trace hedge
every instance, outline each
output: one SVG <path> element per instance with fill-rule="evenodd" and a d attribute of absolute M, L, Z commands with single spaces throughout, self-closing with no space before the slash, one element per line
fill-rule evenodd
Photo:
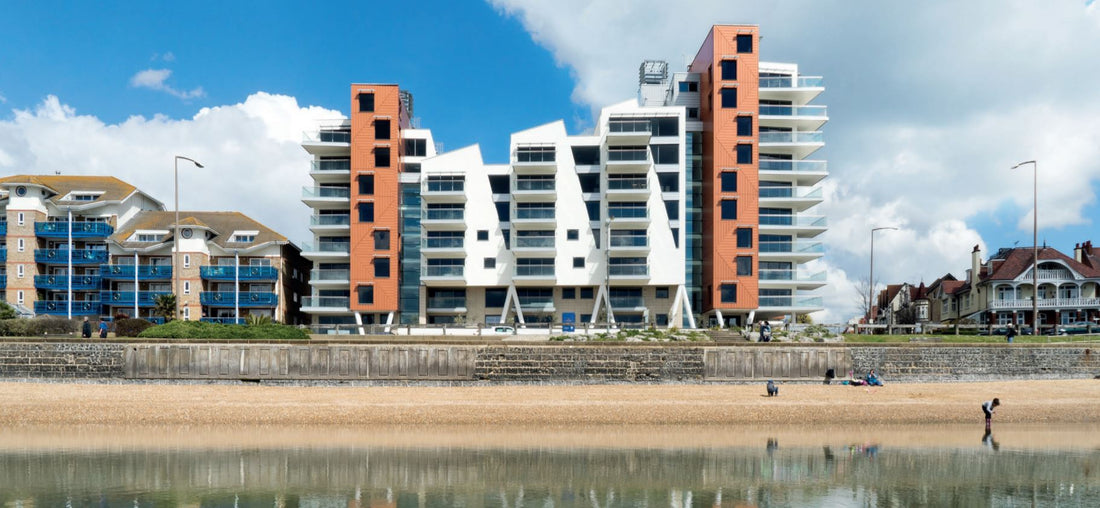
<path fill-rule="evenodd" d="M 183 321 L 177 320 L 161 325 L 152 326 L 141 332 L 137 337 L 146 338 L 178 338 L 201 339 L 256 339 L 279 340 L 308 340 L 309 336 L 306 332 L 296 327 L 279 324 L 268 324 L 253 326 L 211 323 L 196 321 Z"/>
<path fill-rule="evenodd" d="M 141 332 L 148 328 L 154 326 L 151 322 L 144 319 L 139 319 L 126 318 L 122 319 L 117 319 L 114 323 L 116 336 L 121 337 L 138 337 Z"/>
<path fill-rule="evenodd" d="M 77 319 L 70 320 L 65 318 L 50 316 L 41 316 L 33 319 L 6 319 L 0 320 L 0 335 L 5 336 L 32 337 L 46 335 L 61 335 L 78 333 L 81 325 L 81 320 Z"/>

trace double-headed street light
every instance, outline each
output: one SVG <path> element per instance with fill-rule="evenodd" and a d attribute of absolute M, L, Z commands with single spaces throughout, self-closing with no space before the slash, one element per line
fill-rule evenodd
<path fill-rule="evenodd" d="M 176 155 L 174 160 L 175 194 L 175 221 L 173 235 L 173 277 L 174 281 L 173 286 L 176 298 L 175 304 L 175 318 L 179 320 L 180 314 L 180 306 L 181 294 L 179 284 L 179 237 L 180 233 L 179 224 L 179 196 L 178 173 L 178 162 L 182 159 L 190 162 L 199 168 L 205 167 L 193 159 L 187 157 Z M 135 293 L 139 288 L 135 287 Z M 135 265 L 135 271 L 138 269 Z"/>
<path fill-rule="evenodd" d="M 897 230 L 897 227 L 878 227 L 871 229 L 870 265 L 868 297 L 867 308 L 868 324 L 872 324 L 873 318 L 872 314 L 873 304 L 873 299 L 874 281 L 873 277 L 874 257 L 874 232 L 882 230 Z"/>
<path fill-rule="evenodd" d="M 1033 167 L 1033 257 L 1033 283 L 1032 308 L 1033 312 L 1032 316 L 1033 322 L 1033 326 L 1032 335 L 1037 335 L 1039 326 L 1037 310 L 1038 290 L 1037 277 L 1038 271 L 1037 229 L 1037 160 L 1031 160 L 1016 164 L 1010 169 L 1016 169 L 1024 165 L 1031 164 Z"/>

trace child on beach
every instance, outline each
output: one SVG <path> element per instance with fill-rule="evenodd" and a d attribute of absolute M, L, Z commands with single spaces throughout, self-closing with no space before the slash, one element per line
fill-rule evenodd
<path fill-rule="evenodd" d="M 999 398 L 995 398 L 990 401 L 987 401 L 982 404 L 982 408 L 985 418 L 986 428 L 989 429 L 991 425 L 991 419 L 996 407 L 999 406 Z"/>

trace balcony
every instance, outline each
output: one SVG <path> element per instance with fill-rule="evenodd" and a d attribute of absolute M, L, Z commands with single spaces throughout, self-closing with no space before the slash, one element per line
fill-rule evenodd
<path fill-rule="evenodd" d="M 304 132 L 302 146 L 309 154 L 320 156 L 329 156 L 348 155 L 350 148 L 351 136 L 349 120 L 340 119 L 322 121 L 318 130 Z"/>
<path fill-rule="evenodd" d="M 612 279 L 636 281 L 649 279 L 648 266 L 643 264 L 610 264 L 608 267 L 608 274 Z"/>
<path fill-rule="evenodd" d="M 301 311 L 313 314 L 343 314 L 349 312 L 349 306 L 350 298 L 345 296 L 309 296 L 301 298 Z"/>
<path fill-rule="evenodd" d="M 554 312 L 556 309 L 554 303 L 553 298 L 538 297 L 538 298 L 527 297 L 527 299 L 521 296 L 519 299 L 520 301 L 520 306 L 523 312 L 532 312 L 536 313 L 543 312 Z"/>
<path fill-rule="evenodd" d="M 759 306 L 760 310 L 796 310 L 802 312 L 810 312 L 823 310 L 823 301 L 821 297 L 799 296 L 759 296 Z"/>
<path fill-rule="evenodd" d="M 461 203 L 466 201 L 464 189 L 464 181 L 461 177 L 453 178 L 445 177 L 441 179 L 430 175 L 427 180 L 422 184 L 421 193 L 424 202 L 438 202 Z"/>
<path fill-rule="evenodd" d="M 6 236 L 7 232 L 7 222 L 5 221 L 0 221 L 0 236 Z"/>
<path fill-rule="evenodd" d="M 1039 298 L 1037 304 L 1038 308 L 1043 309 L 1063 309 L 1067 310 L 1091 308 L 1096 308 L 1100 307 L 1100 298 Z M 994 310 L 1028 310 L 1032 308 L 1032 300 L 1029 298 L 1021 299 L 995 299 L 990 302 L 990 308 Z"/>
<path fill-rule="evenodd" d="M 803 289 L 815 289 L 824 286 L 826 282 L 826 272 L 819 272 L 812 274 L 806 274 L 797 270 L 765 269 L 758 272 L 760 287 L 778 288 L 795 287 Z"/>
<path fill-rule="evenodd" d="M 645 305 L 644 298 L 641 296 L 610 296 L 609 300 L 613 309 L 618 310 L 629 310 L 644 309 Z"/>
<path fill-rule="evenodd" d="M 515 180 L 515 184 L 512 190 L 513 197 L 518 201 L 554 201 L 556 198 L 556 181 L 552 178 L 526 178 L 520 177 Z"/>
<path fill-rule="evenodd" d="M 555 252 L 556 240 L 554 236 L 519 236 L 517 235 L 512 245 L 512 250 L 518 252 Z"/>
<path fill-rule="evenodd" d="M 466 312 L 466 297 L 428 297 L 426 304 L 426 309 L 431 312 Z"/>
<path fill-rule="evenodd" d="M 72 252 L 72 264 L 77 265 L 93 265 L 105 264 L 108 259 L 108 253 L 106 250 L 92 249 L 74 249 Z M 69 261 L 69 251 L 66 249 L 36 249 L 34 255 L 36 263 L 41 263 L 51 265 L 66 265 Z"/>
<path fill-rule="evenodd" d="M 606 137 L 608 144 L 643 145 L 648 145 L 651 138 L 651 121 L 648 119 L 617 118 L 613 117 L 609 119 L 608 130 Z"/>
<path fill-rule="evenodd" d="M 75 221 L 71 223 L 72 227 L 72 239 L 101 239 L 109 236 L 114 233 L 114 228 L 110 224 L 103 222 L 93 222 Z M 69 234 L 69 229 L 70 223 L 65 221 L 54 221 L 50 222 L 35 222 L 35 232 L 36 236 L 42 238 L 67 239 Z"/>
<path fill-rule="evenodd" d="M 429 237 L 422 238 L 421 249 L 422 254 L 426 256 L 445 257 L 465 255 L 464 242 L 464 236 L 455 236 Z"/>
<path fill-rule="evenodd" d="M 759 133 L 760 149 L 762 153 L 781 154 L 789 154 L 795 159 L 802 159 L 824 146 L 823 135 L 821 131 L 795 131 L 783 132 L 768 131 Z"/>
<path fill-rule="evenodd" d="M 516 264 L 513 277 L 514 281 L 546 281 L 555 279 L 555 266 L 552 264 Z"/>
<path fill-rule="evenodd" d="M 644 207 L 634 206 L 622 206 L 609 203 L 608 208 L 608 215 L 612 226 L 644 226 L 649 224 L 648 209 Z"/>
<path fill-rule="evenodd" d="M 809 187 L 759 187 L 760 206 L 775 208 L 789 208 L 797 212 L 801 212 L 822 202 L 823 194 L 821 188 Z"/>
<path fill-rule="evenodd" d="M 276 294 L 272 292 L 242 292 L 236 293 L 232 291 L 227 291 L 215 292 L 205 291 L 200 294 L 200 304 L 213 307 L 275 307 L 278 303 L 278 298 Z M 235 300 L 239 295 L 239 301 Z"/>
<path fill-rule="evenodd" d="M 827 221 L 825 216 L 815 215 L 794 214 L 790 215 L 781 215 L 763 214 L 759 216 L 760 231 L 765 234 L 779 232 L 790 234 L 803 234 L 816 235 L 824 232 L 827 228 Z"/>
<path fill-rule="evenodd" d="M 350 231 L 350 215 L 346 214 L 335 214 L 331 215 L 328 214 L 324 215 L 312 215 L 310 218 L 310 230 L 316 232 Z"/>
<path fill-rule="evenodd" d="M 761 126 L 773 126 L 793 128 L 803 131 L 813 131 L 817 130 L 828 121 L 827 106 L 759 105 L 759 120 Z"/>
<path fill-rule="evenodd" d="M 278 280 L 278 269 L 271 266 L 236 266 L 200 266 L 200 276 L 203 280 L 218 281 L 274 281 Z"/>
<path fill-rule="evenodd" d="M 514 153 L 513 166 L 517 174 L 540 174 L 553 173 L 557 170 L 556 153 L 556 146 L 552 144 L 530 144 L 518 145 Z"/>
<path fill-rule="evenodd" d="M 556 210 L 551 206 L 543 208 L 535 208 L 521 207 L 517 206 L 514 211 L 511 218 L 511 222 L 514 226 L 529 229 L 553 229 L 556 225 Z"/>
<path fill-rule="evenodd" d="M 421 274 L 421 281 L 433 283 L 433 285 L 442 286 L 465 286 L 464 273 L 464 265 L 426 265 L 422 267 Z"/>
<path fill-rule="evenodd" d="M 349 181 L 350 177 L 350 159 L 329 159 L 327 160 L 317 160 L 311 161 L 310 175 L 315 181 L 322 182 L 336 182 L 345 183 Z"/>
<path fill-rule="evenodd" d="M 35 288 L 46 290 L 68 290 L 69 279 L 68 275 L 60 274 L 54 275 L 35 275 L 34 280 Z M 72 289 L 81 291 L 96 290 L 100 289 L 102 278 L 98 275 L 72 275 Z"/>
<path fill-rule="evenodd" d="M 327 208 L 336 205 L 343 207 L 349 206 L 350 200 L 350 188 L 346 187 L 303 187 L 302 192 L 302 201 L 308 206 L 312 208 Z"/>
<path fill-rule="evenodd" d="M 822 77 L 816 76 L 788 76 L 784 77 L 773 77 L 759 78 L 759 91 L 762 99 L 788 99 L 800 104 L 808 102 L 824 91 L 824 81 Z"/>
<path fill-rule="evenodd" d="M 635 199 L 647 199 L 650 193 L 648 183 L 648 179 L 644 174 L 639 176 L 623 178 L 608 178 L 607 183 L 607 195 L 608 199 L 624 198 Z"/>
<path fill-rule="evenodd" d="M 36 315 L 67 316 L 69 312 L 69 304 L 68 300 L 51 300 L 49 301 L 36 301 L 34 304 L 34 311 Z M 100 314 L 101 304 L 98 300 L 82 300 L 72 302 L 71 312 L 73 316 L 96 316 Z"/>
<path fill-rule="evenodd" d="M 7 250 L 5 246 L 4 248 L 0 248 L 0 262 L 6 262 L 7 260 Z"/>
<path fill-rule="evenodd" d="M 642 254 L 649 253 L 648 236 L 636 235 L 617 235 L 612 232 L 609 241 L 609 251 L 613 253 L 625 254 L 626 253 L 637 253 Z"/>
<path fill-rule="evenodd" d="M 315 245 L 311 243 L 302 242 L 302 256 L 307 258 L 316 260 L 345 259 L 349 257 L 350 253 L 350 243 L 340 242 L 322 242 Z"/>
<path fill-rule="evenodd" d="M 315 269 L 310 271 L 310 277 L 309 284 L 315 287 L 348 286 L 350 282 L 350 270 L 346 269 Z"/>
<path fill-rule="evenodd" d="M 1038 274 L 1038 279 L 1044 281 L 1071 281 L 1076 280 L 1074 276 L 1069 270 L 1061 269 L 1039 269 Z M 1026 274 L 1021 278 L 1029 282 L 1032 278 L 1030 267 Z"/>
<path fill-rule="evenodd" d="M 172 265 L 137 265 L 137 276 L 139 281 L 162 280 L 168 280 L 172 278 Z M 99 267 L 102 278 L 108 280 L 116 280 L 133 281 L 135 274 L 135 265 L 110 265 L 104 264 Z"/>
<path fill-rule="evenodd" d="M 131 291 L 100 291 L 100 299 L 103 304 L 116 307 L 127 307 L 132 308 L 135 301 L 135 292 Z M 170 294 L 170 292 L 146 291 L 138 291 L 136 295 L 137 301 L 139 307 L 153 307 L 156 303 L 156 299 L 160 296 Z"/>
<path fill-rule="evenodd" d="M 652 164 L 648 147 L 637 148 L 627 147 L 608 147 L 606 167 L 609 173 L 615 173 L 630 172 L 635 173 L 641 170 L 647 170 Z"/>
<path fill-rule="evenodd" d="M 796 260 L 805 261 L 818 258 L 822 256 L 824 252 L 824 244 L 820 242 L 788 241 L 767 241 L 765 242 L 759 242 L 759 252 L 762 259 L 773 259 Z"/>
<path fill-rule="evenodd" d="M 761 179 L 788 181 L 804 185 L 813 185 L 825 178 L 828 174 L 826 161 L 820 160 L 777 160 L 761 159 L 758 163 Z"/>
<path fill-rule="evenodd" d="M 787 76 L 785 77 L 768 77 L 759 79 L 759 87 L 768 89 L 785 88 L 824 88 L 824 79 L 819 76 Z"/>
<path fill-rule="evenodd" d="M 6 272 L 0 272 L 0 289 L 6 289 L 7 285 L 7 276 Z"/>
<path fill-rule="evenodd" d="M 434 230 L 456 230 L 465 229 L 464 214 L 464 208 L 428 208 L 423 211 L 421 224 L 425 229 Z"/>

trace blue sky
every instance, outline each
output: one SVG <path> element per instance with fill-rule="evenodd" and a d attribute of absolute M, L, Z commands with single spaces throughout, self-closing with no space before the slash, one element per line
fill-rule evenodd
<path fill-rule="evenodd" d="M 1067 252 L 1083 240 L 1099 241 L 1100 119 L 1100 7 L 1092 1 L 932 0 L 918 4 L 872 0 L 691 0 L 686 4 L 664 0 L 474 0 L 407 2 L 190 2 L 166 3 L 6 2 L 0 20 L 0 173 L 114 174 L 170 204 L 172 154 L 190 155 L 207 165 L 207 170 L 181 173 L 181 208 L 238 209 L 298 241 L 306 239 L 309 209 L 300 203 L 301 187 L 311 184 L 300 136 L 319 120 L 348 112 L 350 82 L 396 82 L 414 94 L 416 114 L 448 151 L 478 142 L 487 162 L 505 162 L 510 133 L 562 118 L 573 133 L 586 129 L 598 108 L 635 96 L 637 65 L 644 59 L 665 59 L 676 69 L 694 54 L 712 23 L 759 24 L 763 60 L 798 63 L 804 74 L 824 76 L 827 90 L 815 103 L 829 105 L 830 121 L 824 128 L 827 146 L 813 157 L 828 159 L 831 176 L 822 183 L 827 201 L 814 212 L 828 216 L 827 255 L 808 269 L 828 271 L 825 320 L 839 321 L 857 313 L 855 288 L 867 273 L 870 227 L 892 225 L 900 231 L 879 233 L 874 246 L 878 282 L 929 281 L 949 271 L 961 276 L 977 243 L 988 253 L 1002 246 L 1031 245 L 1031 169 L 1008 170 L 1021 160 L 1040 160 L 1040 240 Z"/>

